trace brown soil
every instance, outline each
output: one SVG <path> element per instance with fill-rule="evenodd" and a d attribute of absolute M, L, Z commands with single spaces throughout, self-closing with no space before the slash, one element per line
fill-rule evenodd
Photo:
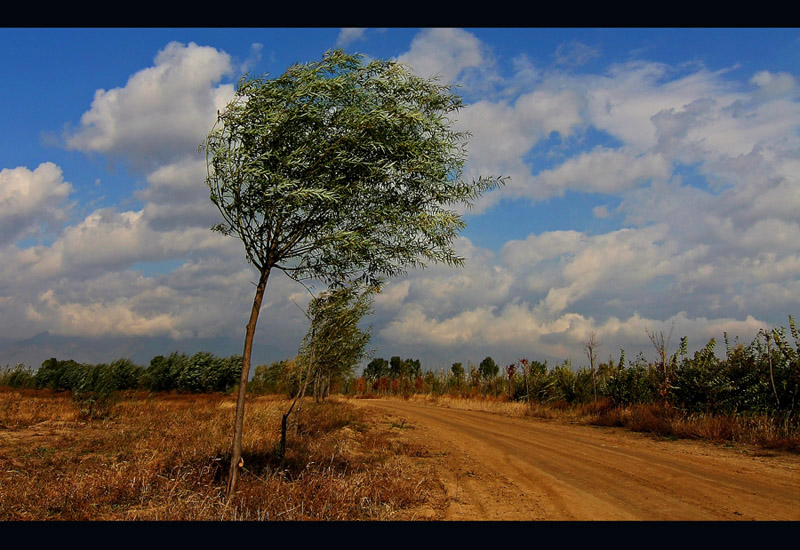
<path fill-rule="evenodd" d="M 417 512 L 414 519 L 487 520 L 800 520 L 800 459 L 794 454 L 740 447 L 725 447 L 705 442 L 660 440 L 621 429 L 567 424 L 563 422 L 516 418 L 484 412 L 457 410 L 419 402 L 371 399 L 349 401 L 385 414 L 399 439 L 426 450 L 417 454 L 419 463 L 437 478 L 444 494 L 433 508 Z"/>

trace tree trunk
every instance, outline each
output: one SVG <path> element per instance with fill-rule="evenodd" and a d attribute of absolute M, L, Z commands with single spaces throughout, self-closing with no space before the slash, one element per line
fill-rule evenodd
<path fill-rule="evenodd" d="M 235 417 L 231 464 L 226 497 L 229 501 L 237 489 L 241 461 L 242 440 L 246 387 L 250 369 L 252 346 L 257 322 L 270 270 L 266 267 L 261 272 L 249 321 L 246 327 L 242 366 Z"/>

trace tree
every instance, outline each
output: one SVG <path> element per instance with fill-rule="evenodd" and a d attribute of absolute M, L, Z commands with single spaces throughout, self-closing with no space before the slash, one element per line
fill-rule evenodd
<path fill-rule="evenodd" d="M 461 266 L 464 260 L 456 255 L 452 243 L 465 223 L 452 207 L 469 206 L 480 194 L 505 182 L 502 178 L 462 179 L 468 133 L 453 130 L 451 117 L 463 104 L 447 85 L 415 76 L 401 64 L 377 59 L 365 65 L 360 57 L 337 50 L 326 53 L 320 61 L 294 65 L 278 78 L 241 78 L 234 98 L 219 115 L 202 148 L 206 151 L 207 179 L 211 201 L 217 206 L 224 221 L 212 229 L 241 239 L 248 262 L 258 271 L 255 295 L 246 331 L 234 426 L 228 498 L 235 492 L 239 474 L 246 385 L 249 372 L 253 338 L 268 279 L 273 269 L 281 270 L 295 280 L 316 279 L 332 285 L 354 278 L 378 286 L 384 279 L 433 262 Z"/>
<path fill-rule="evenodd" d="M 372 311 L 373 294 L 377 290 L 373 287 L 361 291 L 355 283 L 326 292 L 311 300 L 308 307 L 308 314 L 311 321 L 311 326 L 300 355 L 302 362 L 310 359 L 311 348 L 313 345 L 313 360 L 311 374 L 314 379 L 314 393 L 317 401 L 322 401 L 329 391 L 330 381 L 334 378 L 351 375 L 356 365 L 364 358 L 370 337 L 369 329 L 363 330 L 358 326 L 360 321 Z"/>
<path fill-rule="evenodd" d="M 364 371 L 364 377 L 373 382 L 382 377 L 388 376 L 389 372 L 389 362 L 383 358 L 374 358 L 369 362 Z"/>
<path fill-rule="evenodd" d="M 597 407 L 597 390 L 596 375 L 595 362 L 597 358 L 597 349 L 600 345 L 600 343 L 596 341 L 596 334 L 592 331 L 584 345 L 584 350 L 590 363 L 590 368 L 593 391 L 595 411 Z"/>
<path fill-rule="evenodd" d="M 527 358 L 520 358 L 518 362 L 522 371 L 525 389 L 525 400 L 527 403 L 530 399 L 529 384 L 529 367 L 530 363 Z"/>
<path fill-rule="evenodd" d="M 395 379 L 399 379 L 404 377 L 406 373 L 406 362 L 402 360 L 400 356 L 392 356 L 389 361 L 389 376 Z"/>
<path fill-rule="evenodd" d="M 409 376 L 414 378 L 422 376 L 422 370 L 421 363 L 419 359 L 414 359 L 408 358 L 405 360 L 406 366 L 406 370 Z"/>
<path fill-rule="evenodd" d="M 295 397 L 299 392 L 299 380 L 293 375 L 296 370 L 293 365 L 294 361 L 290 360 L 282 360 L 276 361 L 268 365 L 260 365 L 255 368 L 254 376 L 250 386 L 258 393 L 287 393 L 290 398 Z"/>
<path fill-rule="evenodd" d="M 308 332 L 302 343 L 301 350 L 296 359 L 301 366 L 299 389 L 286 413 L 282 416 L 279 452 L 282 468 L 285 455 L 287 426 L 288 418 L 297 404 L 304 397 L 310 378 L 314 377 L 314 395 L 317 402 L 323 401 L 329 389 L 331 380 L 335 376 L 341 377 L 352 374 L 354 367 L 365 355 L 370 335 L 369 330 L 361 330 L 358 326 L 359 321 L 366 315 L 371 312 L 372 296 L 378 289 L 372 286 L 360 292 L 357 284 L 351 284 L 328 291 L 310 301 L 306 315 L 311 322 Z"/>
<path fill-rule="evenodd" d="M 479 366 L 479 370 L 482 377 L 487 381 L 497 376 L 499 372 L 499 367 L 491 357 L 488 356 L 480 362 Z"/>
<path fill-rule="evenodd" d="M 687 354 L 687 344 L 686 337 L 681 338 L 681 342 L 678 350 L 672 356 L 668 358 L 668 353 L 674 326 L 672 322 L 668 336 L 665 337 L 663 331 L 655 332 L 651 332 L 645 326 L 645 331 L 654 347 L 658 356 L 656 365 L 661 378 L 661 387 L 659 391 L 662 401 L 666 403 L 669 396 L 672 380 L 673 372 L 677 364 L 677 356 Z M 727 333 L 726 336 L 726 348 L 727 346 Z"/>

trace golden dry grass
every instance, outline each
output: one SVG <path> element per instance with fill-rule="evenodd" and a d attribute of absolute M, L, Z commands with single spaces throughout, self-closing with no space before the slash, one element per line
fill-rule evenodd
<path fill-rule="evenodd" d="M 221 396 L 160 395 L 130 394 L 118 401 L 105 418 L 82 419 L 68 393 L 0 391 L 0 520 L 370 520 L 401 519 L 428 500 L 435 485 L 418 470 L 410 469 L 402 448 L 392 440 L 390 431 L 364 416 L 363 412 L 343 402 L 303 403 L 299 424 L 290 433 L 283 471 L 276 453 L 281 415 L 289 406 L 284 398 L 261 397 L 248 401 L 243 442 L 244 470 L 236 497 L 227 505 L 223 498 L 233 418 L 232 398 Z"/>

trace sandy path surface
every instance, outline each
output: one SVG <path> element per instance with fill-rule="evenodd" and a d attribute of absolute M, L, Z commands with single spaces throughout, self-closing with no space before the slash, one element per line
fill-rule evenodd
<path fill-rule="evenodd" d="M 393 400 L 358 400 L 358 404 L 378 409 L 391 418 L 401 437 L 430 450 L 425 461 L 433 461 L 433 468 L 447 495 L 445 509 L 436 511 L 435 518 L 451 520 L 800 520 L 800 458 L 793 454 L 728 448 L 703 442 L 683 441 L 661 441 L 622 429 L 573 425 L 534 419 L 522 419 L 482 412 L 457 410 L 424 403 Z"/>

